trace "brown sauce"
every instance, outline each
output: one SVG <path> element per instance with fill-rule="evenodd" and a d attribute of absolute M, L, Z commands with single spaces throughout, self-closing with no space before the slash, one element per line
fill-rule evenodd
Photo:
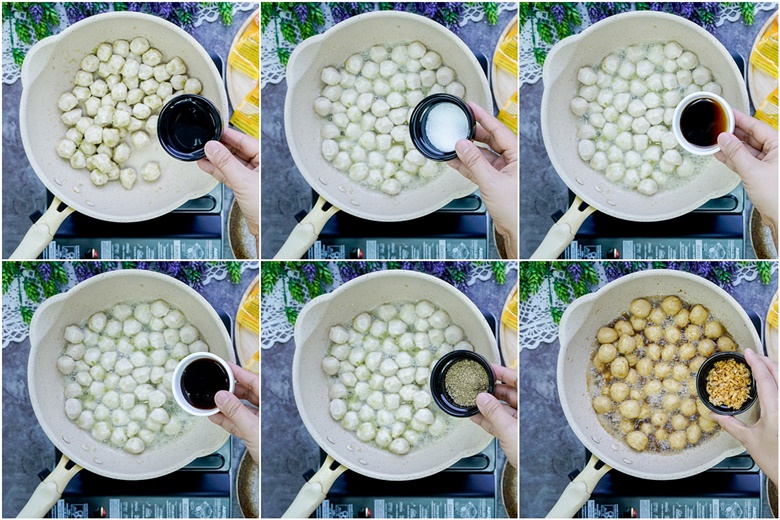
<path fill-rule="evenodd" d="M 184 398 L 195 408 L 207 410 L 217 407 L 214 398 L 217 392 L 229 389 L 229 377 L 224 368 L 219 362 L 205 357 L 191 362 L 183 371 L 181 379 L 181 388 Z"/>
<path fill-rule="evenodd" d="M 728 130 L 728 117 L 722 105 L 713 99 L 703 98 L 694 101 L 683 109 L 680 121 L 680 129 L 683 137 L 691 144 L 702 147 L 708 147 L 717 144 L 718 135 Z"/>

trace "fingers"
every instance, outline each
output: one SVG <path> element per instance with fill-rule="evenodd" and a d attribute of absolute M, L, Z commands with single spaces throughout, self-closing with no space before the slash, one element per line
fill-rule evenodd
<path fill-rule="evenodd" d="M 518 401 L 517 402 L 518 395 L 517 390 L 508 385 L 504 384 L 500 384 L 495 386 L 493 394 L 498 399 L 504 401 L 512 407 L 517 409 Z"/>
<path fill-rule="evenodd" d="M 769 357 L 757 354 L 751 350 L 749 355 L 755 357 L 757 361 L 763 363 L 764 365 L 771 374 L 776 383 L 778 382 L 778 362 L 773 360 Z M 750 359 L 747 359 L 748 363 L 752 365 Z"/>
<path fill-rule="evenodd" d="M 729 167 L 745 180 L 753 174 L 754 168 L 752 168 L 756 160 L 739 139 L 732 134 L 723 132 L 718 137 L 718 144 L 722 150 L 716 156 Z"/>
<path fill-rule="evenodd" d="M 762 405 L 762 416 L 764 416 L 764 402 L 770 408 L 776 408 L 776 405 L 769 403 L 776 403 L 777 399 L 778 385 L 773 374 L 762 360 L 761 357 L 750 349 L 746 349 L 745 357 L 752 370 L 753 377 L 756 383 L 758 396 Z"/>
<path fill-rule="evenodd" d="M 258 416 L 245 406 L 241 402 L 237 397 L 229 392 L 223 390 L 217 393 L 215 397 L 215 401 L 221 413 L 228 421 L 223 420 L 218 424 L 231 433 L 244 439 L 248 437 L 254 430 L 258 429 Z"/>
<path fill-rule="evenodd" d="M 242 177 L 248 173 L 246 166 L 227 149 L 222 143 L 215 141 L 209 141 L 205 146 L 205 150 L 208 161 L 202 159 L 198 161 L 198 165 L 201 169 L 229 187 L 235 191 L 243 182 Z"/>
<path fill-rule="evenodd" d="M 502 157 L 496 154 L 492 151 L 488 149 L 480 147 L 477 147 L 480 152 L 485 158 L 494 168 L 498 169 L 495 165 L 497 161 Z M 457 170 L 462 174 L 468 178 L 467 174 L 468 170 L 458 158 L 456 158 L 446 162 L 449 166 Z"/>
<path fill-rule="evenodd" d="M 251 389 L 247 388 L 240 384 L 236 384 L 233 394 L 241 400 L 245 400 L 249 402 L 255 406 L 259 406 L 259 400 L 252 391 Z"/>
<path fill-rule="evenodd" d="M 713 420 L 727 432 L 739 441 L 744 445 L 747 443 L 750 431 L 750 428 L 740 421 L 732 416 L 727 416 L 716 414 L 711 412 L 709 417 Z"/>
<path fill-rule="evenodd" d="M 517 136 L 498 120 L 475 103 L 468 103 L 477 121 L 486 132 L 479 140 L 489 145 L 492 149 L 500 154 L 507 154 L 512 155 L 517 153 Z"/>
<path fill-rule="evenodd" d="M 505 384 L 517 389 L 518 371 L 500 365 L 492 364 L 491 365 L 492 370 L 496 379 L 501 381 Z"/>
<path fill-rule="evenodd" d="M 759 146 L 752 145 L 758 149 L 762 149 L 766 146 L 772 147 L 777 145 L 777 131 L 767 124 L 737 110 L 734 110 L 735 118 L 735 126 L 743 131 L 750 136 L 752 141 Z"/>
<path fill-rule="evenodd" d="M 477 396 L 477 405 L 480 411 L 480 415 L 473 416 L 472 420 L 479 425 L 486 431 L 492 435 L 500 439 L 512 435 L 514 423 L 517 418 L 500 402 L 492 394 L 482 393 Z"/>
<path fill-rule="evenodd" d="M 237 382 L 250 391 L 250 397 L 240 397 L 248 400 L 257 406 L 258 406 L 259 392 L 259 375 L 253 373 L 240 367 L 234 363 L 228 362 Z"/>
<path fill-rule="evenodd" d="M 229 148 L 231 152 L 238 155 L 246 161 L 250 161 L 259 155 L 259 140 L 235 130 L 229 128 L 224 131 L 220 140 L 225 146 Z"/>
<path fill-rule="evenodd" d="M 479 148 L 473 143 L 467 140 L 463 139 L 456 142 L 456 152 L 461 165 L 457 170 L 467 178 L 482 188 L 491 181 L 490 176 L 498 173 L 492 166 L 491 162 L 484 156 Z"/>

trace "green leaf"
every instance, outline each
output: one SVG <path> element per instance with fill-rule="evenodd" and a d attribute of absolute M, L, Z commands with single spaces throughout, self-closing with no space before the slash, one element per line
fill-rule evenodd
<path fill-rule="evenodd" d="M 276 15 L 278 8 L 278 4 L 275 2 L 261 2 L 261 31 L 264 32 L 272 20 Z"/>
<path fill-rule="evenodd" d="M 53 27 L 56 27 L 60 25 L 60 18 L 54 3 L 42 3 L 43 11 L 43 21 L 47 24 Z"/>
<path fill-rule="evenodd" d="M 566 13 L 566 18 L 572 26 L 576 27 L 581 25 L 582 21 L 580 13 L 576 3 L 565 3 L 564 5 Z"/>
<path fill-rule="evenodd" d="M 287 283 L 287 287 L 291 296 L 292 296 L 293 300 L 300 303 L 304 303 L 306 299 L 306 294 L 305 289 L 303 285 L 299 279 L 289 278 Z"/>
<path fill-rule="evenodd" d="M 15 47 L 13 48 L 12 49 L 12 55 L 14 63 L 19 67 L 21 67 L 25 58 L 25 54 L 23 50 Z"/>
<path fill-rule="evenodd" d="M 503 262 L 491 262 L 490 266 L 494 276 L 497 284 L 502 285 L 506 283 L 506 264 Z"/>
<path fill-rule="evenodd" d="M 232 25 L 233 17 L 233 6 L 231 2 L 218 2 L 218 11 L 220 15 L 223 25 L 228 26 Z"/>
<path fill-rule="evenodd" d="M 751 26 L 753 25 L 755 16 L 755 7 L 754 3 L 750 2 L 740 2 L 740 11 L 746 25 Z"/>
<path fill-rule="evenodd" d="M 543 66 L 546 58 L 546 51 L 543 49 L 536 47 L 534 49 L 534 58 L 538 65 Z"/>
<path fill-rule="evenodd" d="M 554 322 L 557 326 L 560 323 L 564 310 L 558 307 L 551 307 L 550 310 Z"/>
<path fill-rule="evenodd" d="M 25 278 L 23 281 L 23 289 L 27 297 L 31 302 L 36 303 L 40 301 L 41 292 L 41 288 L 36 279 L 30 278 Z"/>
<path fill-rule="evenodd" d="M 237 261 L 228 261 L 226 266 L 232 283 L 236 284 L 240 283 L 241 279 L 241 263 Z"/>
<path fill-rule="evenodd" d="M 19 39 L 24 43 L 30 45 L 32 42 L 30 25 L 25 21 L 18 21 L 16 24 L 16 32 Z"/>
<path fill-rule="evenodd" d="M 283 48 L 279 47 L 281 48 L 277 48 L 277 56 L 279 60 L 282 65 L 286 66 L 289 60 L 291 54 L 290 50 Z"/>
<path fill-rule="evenodd" d="M 760 261 L 756 263 L 756 267 L 760 277 L 761 283 L 768 286 L 771 282 L 772 274 L 772 265 L 770 262 Z"/>
<path fill-rule="evenodd" d="M 34 311 L 30 308 L 26 306 L 20 306 L 20 311 L 22 318 L 25 323 L 25 324 L 29 325 L 31 321 L 34 314 Z"/>
<path fill-rule="evenodd" d="M 290 307 L 289 306 L 285 307 L 285 314 L 288 321 L 291 325 L 295 325 L 298 316 L 298 312 L 294 307 Z"/>
<path fill-rule="evenodd" d="M 127 11 L 128 9 L 128 4 L 124 2 L 116 2 L 112 4 L 112 5 L 115 12 L 120 12 Z"/>
<path fill-rule="evenodd" d="M 291 44 L 294 45 L 298 43 L 298 39 L 296 27 L 291 21 L 287 20 L 282 20 L 280 24 L 280 30 L 285 40 Z"/>
<path fill-rule="evenodd" d="M 57 284 L 68 284 L 68 277 L 67 272 L 62 262 L 52 262 L 52 279 L 56 280 Z"/>
<path fill-rule="evenodd" d="M 280 276 L 281 270 L 276 268 L 279 263 L 277 262 L 268 262 L 262 264 L 261 271 L 261 294 L 264 296 L 270 294 L 276 286 Z"/>
<path fill-rule="evenodd" d="M 495 25 L 498 21 L 498 6 L 496 2 L 485 2 L 482 3 L 486 16 L 489 25 Z"/>
<path fill-rule="evenodd" d="M 553 285 L 554 291 L 559 300 L 564 303 L 568 303 L 571 299 L 571 289 L 567 283 L 561 279 L 555 278 L 553 281 Z"/>
<path fill-rule="evenodd" d="M 333 279 L 331 271 L 327 263 L 323 262 L 319 262 L 315 264 L 317 267 L 317 275 L 320 280 L 326 285 L 332 285 Z"/>

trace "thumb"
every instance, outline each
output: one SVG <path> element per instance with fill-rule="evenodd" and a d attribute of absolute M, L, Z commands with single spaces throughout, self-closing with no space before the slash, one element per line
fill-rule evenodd
<path fill-rule="evenodd" d="M 460 170 L 467 178 L 481 187 L 485 184 L 489 176 L 494 170 L 492 166 L 482 154 L 477 146 L 472 142 L 465 139 L 460 139 L 456 144 L 456 152 L 459 159 L 466 171 Z"/>
<path fill-rule="evenodd" d="M 709 417 L 713 420 L 723 429 L 743 444 L 745 446 L 749 438 L 750 428 L 737 419 L 731 416 L 726 416 L 713 413 L 709 413 Z"/>
<path fill-rule="evenodd" d="M 205 144 L 204 150 L 209 161 L 217 170 L 210 173 L 221 182 L 225 183 L 232 189 L 240 184 L 241 180 L 240 176 L 246 169 L 223 144 L 217 141 L 210 141 Z"/>
<path fill-rule="evenodd" d="M 236 427 L 238 431 L 233 433 L 242 437 L 239 433 L 251 431 L 252 423 L 258 420 L 257 416 L 252 413 L 247 407 L 245 407 L 235 395 L 227 391 L 221 390 L 215 396 L 215 402 L 221 413 L 227 417 Z"/>
<path fill-rule="evenodd" d="M 491 394 L 485 393 L 480 393 L 476 400 L 478 409 L 487 422 L 491 425 L 490 433 L 497 437 L 501 438 L 508 425 L 506 420 L 510 419 L 504 409 L 502 403 Z"/>
<path fill-rule="evenodd" d="M 735 135 L 725 132 L 718 135 L 718 144 L 726 159 L 732 165 L 732 169 L 741 177 L 750 173 L 752 164 L 756 160 L 748 151 L 740 140 Z"/>

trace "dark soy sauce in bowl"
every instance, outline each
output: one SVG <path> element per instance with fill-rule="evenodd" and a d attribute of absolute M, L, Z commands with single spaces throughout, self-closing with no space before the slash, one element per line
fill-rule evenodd
<path fill-rule="evenodd" d="M 683 109 L 680 119 L 680 130 L 684 139 L 695 146 L 708 147 L 717 144 L 718 135 L 728 131 L 728 117 L 724 107 L 713 99 L 701 98 L 693 101 Z"/>
<path fill-rule="evenodd" d="M 217 361 L 207 358 L 201 358 L 193 361 L 183 369 L 181 380 L 181 389 L 185 400 L 197 409 L 208 410 L 216 408 L 214 397 L 221 390 L 230 390 L 230 379 L 224 367 Z"/>
<path fill-rule="evenodd" d="M 184 161 L 195 161 L 205 157 L 204 145 L 211 140 L 219 141 L 222 133 L 222 122 L 220 114 L 214 105 L 207 99 L 198 95 L 190 94 L 175 97 L 164 106 L 158 119 L 158 137 L 162 146 L 171 156 Z"/>

